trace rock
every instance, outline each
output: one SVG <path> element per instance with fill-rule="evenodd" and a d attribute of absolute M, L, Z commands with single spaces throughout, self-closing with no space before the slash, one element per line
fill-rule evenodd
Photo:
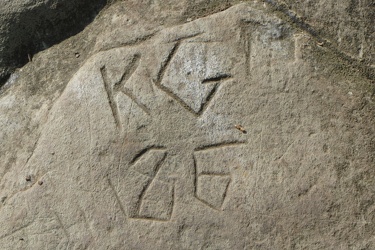
<path fill-rule="evenodd" d="M 0 7 L 0 87 L 16 68 L 21 66 L 30 61 L 34 54 L 55 44 L 82 30 L 95 16 L 98 11 L 106 4 L 106 0 L 85 1 L 63 0 L 3 0 Z"/>
<path fill-rule="evenodd" d="M 315 34 L 325 38 L 337 48 L 345 55 L 354 60 L 358 60 L 369 67 L 375 67 L 375 49 L 374 45 L 375 33 L 375 3 L 371 0 L 348 0 L 338 1 L 330 0 L 308 1 L 280 0 L 266 0 L 266 2 L 271 3 L 284 13 L 290 16 L 295 16 L 305 24 L 312 29 Z"/>
<path fill-rule="evenodd" d="M 329 47 L 319 46 L 315 36 L 295 26 L 294 21 L 284 18 L 271 6 L 258 3 L 242 3 L 214 14 L 222 5 L 207 7 L 207 2 L 190 4 L 186 1 L 179 2 L 181 8 L 169 11 L 162 6 L 170 1 L 156 2 L 148 9 L 143 1 L 116 2 L 107 9 L 82 33 L 36 55 L 30 63 L 12 75 L 13 83 L 8 82 L 0 97 L 0 177 L 0 229 L 0 249 L 55 249 L 297 249 L 374 248 L 375 176 L 375 123 L 374 86 L 366 73 Z M 201 7 L 200 17 L 186 16 L 187 11 Z"/>

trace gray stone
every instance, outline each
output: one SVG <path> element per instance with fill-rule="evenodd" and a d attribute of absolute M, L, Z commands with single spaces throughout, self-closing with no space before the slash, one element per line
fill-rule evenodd
<path fill-rule="evenodd" d="M 82 30 L 95 16 L 101 8 L 105 6 L 106 0 L 85 1 L 63 0 L 1 0 L 0 7 L 0 87 L 16 67 L 22 66 L 27 62 L 39 51 L 45 49 Z"/>
<path fill-rule="evenodd" d="M 374 86 L 365 74 L 329 48 L 319 45 L 315 37 L 300 29 L 269 6 L 258 3 L 242 3 L 214 14 L 205 15 L 217 6 L 199 12 L 202 17 L 188 20 L 184 12 L 199 7 L 198 3 L 179 2 L 181 10 L 163 11 L 163 2 L 154 2 L 146 16 L 140 2 L 117 2 L 103 12 L 101 16 L 81 34 L 37 55 L 34 60 L 13 75 L 0 97 L 0 154 L 0 229 L 0 249 L 301 249 L 371 249 L 375 247 L 375 204 L 375 127 Z"/>
<path fill-rule="evenodd" d="M 375 33 L 375 3 L 371 0 L 348 0 L 338 1 L 330 0 L 308 1 L 280 0 L 266 0 L 266 2 L 272 2 L 277 5 L 280 9 L 289 10 L 289 14 L 294 14 L 313 28 L 315 32 L 323 38 L 327 38 L 327 42 L 332 44 L 345 54 L 355 60 L 359 60 L 368 66 L 375 67 L 375 49 L 374 45 Z"/>

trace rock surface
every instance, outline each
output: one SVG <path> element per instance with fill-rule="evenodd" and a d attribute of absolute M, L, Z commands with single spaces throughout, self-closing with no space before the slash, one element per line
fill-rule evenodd
<path fill-rule="evenodd" d="M 241 3 L 222 11 L 227 5 L 226 1 L 177 2 L 175 8 L 165 9 L 175 1 L 152 2 L 128 1 L 113 4 L 83 32 L 35 56 L 34 60 L 12 75 L 0 97 L 0 178 L 0 249 L 281 249 L 375 249 L 375 127 L 374 86 L 366 73 L 329 47 L 319 45 L 319 40 L 283 16 L 270 5 L 258 3 Z M 187 14 L 198 9 L 196 16 Z"/>
<path fill-rule="evenodd" d="M 286 12 L 292 15 L 294 14 L 315 30 L 316 34 L 327 38 L 329 43 L 331 43 L 341 51 L 352 58 L 360 61 L 368 66 L 375 67 L 375 46 L 373 41 L 375 40 L 375 2 L 372 0 L 348 0 L 338 1 L 332 0 L 306 1 L 284 0 L 265 0 L 268 2 L 273 3 Z"/>
<path fill-rule="evenodd" d="M 78 1 L 72 0 L 1 0 L 0 5 L 0 86 L 16 68 L 25 64 L 28 60 L 32 60 L 33 55 L 39 51 L 45 49 L 82 30 L 96 15 L 99 10 L 104 7 L 107 1 L 103 0 Z"/>

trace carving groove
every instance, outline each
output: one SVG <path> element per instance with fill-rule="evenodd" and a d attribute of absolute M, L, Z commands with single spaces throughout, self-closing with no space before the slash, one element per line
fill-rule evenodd
<path fill-rule="evenodd" d="M 111 89 L 109 78 L 108 80 L 108 76 L 107 71 L 105 66 L 104 66 L 100 69 L 103 80 L 104 86 L 106 91 L 108 102 L 110 106 L 112 114 L 114 118 L 115 123 L 117 128 L 119 129 L 121 125 L 116 102 L 114 101 L 112 87 Z"/>
<path fill-rule="evenodd" d="M 223 201 L 221 205 L 221 207 L 222 207 L 224 203 L 228 193 L 228 190 L 232 181 L 232 178 L 230 174 L 227 175 L 230 177 L 230 178 L 225 188 L 225 191 L 223 192 L 222 201 Z"/>
<path fill-rule="evenodd" d="M 205 33 L 206 32 L 198 32 L 193 34 L 180 37 L 177 38 L 171 41 L 172 42 L 176 42 L 184 40 L 191 38 L 193 38 L 201 35 Z"/>
<path fill-rule="evenodd" d="M 232 77 L 231 75 L 227 74 L 221 74 L 219 75 L 211 78 L 205 79 L 203 80 L 202 83 L 203 84 L 209 83 L 222 81 L 228 79 Z"/>
<path fill-rule="evenodd" d="M 154 37 L 157 32 L 153 32 L 155 33 L 148 34 L 143 36 L 129 41 L 124 43 L 117 43 L 113 45 L 105 47 L 106 48 L 100 49 L 101 53 L 103 51 L 107 51 L 118 48 L 131 46 L 138 45 L 149 40 Z"/>
<path fill-rule="evenodd" d="M 146 107 L 140 102 L 137 99 L 133 94 L 128 91 L 125 91 L 124 86 L 127 81 L 139 66 L 140 58 L 140 54 L 135 54 L 130 63 L 125 67 L 124 72 L 118 82 L 114 83 L 113 87 L 111 87 L 111 83 L 109 78 L 107 72 L 106 66 L 101 67 L 100 69 L 104 85 L 106 91 L 109 104 L 111 108 L 112 115 L 113 115 L 116 126 L 118 129 L 122 129 L 120 119 L 118 107 L 115 100 L 114 95 L 120 92 L 124 93 L 127 96 L 139 106 L 146 114 L 150 114 L 150 112 L 147 107 Z"/>
<path fill-rule="evenodd" d="M 151 177 L 143 188 L 140 194 L 138 199 L 138 203 L 136 204 L 137 216 L 131 218 L 134 219 L 142 219 L 158 221 L 168 221 L 170 218 L 172 214 L 174 207 L 174 186 L 173 184 L 172 195 L 172 204 L 171 213 L 169 217 L 169 219 L 161 219 L 148 216 L 141 216 L 141 211 L 142 205 L 144 201 L 144 198 L 151 185 L 154 181 L 160 170 L 167 156 L 166 152 L 161 159 L 156 163 L 155 173 L 154 173 L 153 177 Z M 147 150 L 142 150 L 134 162 L 150 150 L 151 149 L 145 149 Z"/>
<path fill-rule="evenodd" d="M 39 135 L 33 146 L 31 154 L 29 155 L 24 165 L 24 168 L 28 163 L 30 159 L 31 159 L 34 154 L 35 150 L 37 147 L 39 140 L 41 136 L 40 133 Z"/>
<path fill-rule="evenodd" d="M 160 160 L 156 163 L 155 174 L 149 181 L 145 186 L 140 195 L 139 199 L 140 201 L 138 205 L 138 214 L 140 214 L 140 208 L 142 204 L 144 197 L 145 194 L 157 175 L 162 165 L 166 158 L 167 154 L 164 154 L 164 155 L 161 160 Z"/>
<path fill-rule="evenodd" d="M 175 185 L 173 182 L 172 192 L 172 196 L 171 213 L 170 213 L 168 218 L 166 219 L 161 219 L 149 216 L 145 216 L 133 217 L 130 219 L 139 219 L 152 221 L 161 222 L 167 222 L 171 220 L 175 205 Z M 142 202 L 140 202 L 138 210 L 138 215 L 140 214 L 141 210 L 141 208 Z M 145 190 L 144 192 L 145 194 L 147 190 Z M 151 181 L 149 185 L 151 185 Z"/>
<path fill-rule="evenodd" d="M 196 159 L 194 155 L 193 156 L 194 174 L 194 197 L 201 202 L 211 208 L 215 210 L 220 211 L 219 209 L 213 206 L 204 200 L 199 197 L 198 194 L 198 172 Z"/>
<path fill-rule="evenodd" d="M 181 41 L 178 41 L 173 47 L 164 63 L 163 63 L 159 72 L 158 72 L 156 81 L 153 81 L 158 88 L 163 91 L 168 95 L 175 100 L 184 108 L 195 116 L 198 117 L 202 115 L 208 107 L 222 81 L 230 79 L 232 75 L 226 74 L 222 74 L 211 78 L 205 79 L 201 82 L 204 84 L 213 83 L 214 85 L 213 89 L 209 93 L 206 99 L 198 112 L 195 111 L 181 99 L 181 98 L 168 88 L 162 85 L 161 83 L 163 79 L 165 73 L 171 61 L 176 54 L 181 44 Z"/>
<path fill-rule="evenodd" d="M 166 220 L 162 219 L 155 218 L 151 217 L 132 217 L 129 219 L 136 220 L 149 221 L 164 222 L 169 222 L 170 220 L 170 218 Z"/>
<path fill-rule="evenodd" d="M 140 58 L 141 57 L 139 54 L 135 54 L 131 62 L 125 67 L 124 72 L 119 81 L 114 84 L 114 89 L 116 92 L 121 91 L 124 87 L 124 86 L 127 81 L 139 66 Z"/>
<path fill-rule="evenodd" d="M 168 95 L 175 100 L 184 108 L 191 113 L 195 115 L 197 115 L 196 114 L 193 109 L 192 109 L 180 98 L 174 93 L 166 87 L 161 84 L 163 78 L 166 70 L 168 67 L 172 59 L 175 55 L 179 47 L 180 47 L 181 41 L 178 41 L 173 47 L 164 63 L 162 65 L 159 72 L 158 72 L 156 81 L 153 81 L 156 86 L 161 90 L 165 92 Z"/>
<path fill-rule="evenodd" d="M 169 219 L 169 221 L 172 217 L 175 205 L 175 185 L 176 187 L 175 183 L 175 179 L 173 182 L 172 194 L 172 198 L 171 211 Z"/>
<path fill-rule="evenodd" d="M 160 146 L 150 145 L 152 146 L 149 146 L 143 149 L 136 154 L 130 162 L 131 165 L 133 165 L 145 154 L 149 151 L 151 150 L 164 149 L 165 149 L 164 147 Z"/>
<path fill-rule="evenodd" d="M 217 208 L 204 200 L 198 197 L 196 193 L 195 195 L 195 198 L 207 206 L 217 211 L 219 211 L 221 210 Z"/>
<path fill-rule="evenodd" d="M 149 109 L 143 104 L 137 100 L 137 98 L 128 90 L 124 90 L 124 88 L 121 92 L 125 94 L 127 96 L 137 105 L 148 115 L 150 115 L 151 114 Z"/>
<path fill-rule="evenodd" d="M 180 98 L 166 87 L 156 82 L 154 82 L 157 87 L 163 91 L 172 98 L 176 101 L 184 108 L 191 113 L 196 116 L 200 116 L 189 106 Z"/>
<path fill-rule="evenodd" d="M 195 151 L 199 151 L 208 150 L 212 149 L 225 147 L 234 146 L 242 145 L 247 143 L 247 141 L 239 141 L 235 140 L 233 141 L 225 141 L 220 143 L 204 145 L 196 148 Z"/>
<path fill-rule="evenodd" d="M 115 189 L 114 185 L 113 185 L 111 180 L 108 175 L 107 178 L 108 184 L 111 189 L 112 190 L 117 202 L 119 205 L 120 209 L 123 214 L 126 220 L 126 218 L 128 218 L 127 214 L 124 208 L 124 207 L 121 202 L 118 194 L 116 190 Z"/>
<path fill-rule="evenodd" d="M 228 176 L 228 173 L 214 172 L 202 172 L 197 175 L 199 176 L 220 176 L 218 177 Z"/>
<path fill-rule="evenodd" d="M 206 172 L 198 173 L 198 168 L 197 161 L 194 155 L 193 155 L 194 175 L 194 194 L 195 198 L 207 206 L 217 211 L 220 211 L 222 206 L 225 201 L 229 187 L 231 183 L 232 179 L 229 173 Z M 225 177 L 229 177 L 229 180 L 225 187 L 221 197 L 221 203 L 219 207 L 217 207 L 213 205 L 199 196 L 198 193 L 198 178 L 203 176 L 208 176 Z"/>
<path fill-rule="evenodd" d="M 57 221 L 64 233 L 68 241 L 70 238 L 69 234 L 67 230 L 63 224 L 61 219 L 58 215 L 56 211 L 53 211 L 53 213 L 57 219 Z"/>
<path fill-rule="evenodd" d="M 208 108 L 209 104 L 213 98 L 216 93 L 218 88 L 220 84 L 221 83 L 215 83 L 213 88 L 208 95 L 206 99 L 198 112 L 199 113 L 196 113 L 197 116 L 201 116 L 205 111 Z"/>
<path fill-rule="evenodd" d="M 251 67 L 251 47 L 250 34 L 249 30 L 251 26 L 250 27 L 249 22 L 242 21 L 241 30 L 241 38 L 244 42 L 243 46 L 244 46 L 245 57 L 245 61 L 246 75 L 249 76 Z M 255 25 L 259 25 L 261 24 L 257 24 Z"/>
<path fill-rule="evenodd" d="M 164 91 L 164 89 L 165 87 L 161 85 L 161 82 L 164 76 L 166 70 L 170 62 L 176 53 L 179 47 L 180 47 L 181 41 L 179 41 L 175 43 L 170 52 L 167 58 L 163 63 L 157 75 L 157 79 L 154 82 L 156 85 L 158 87 Z"/>

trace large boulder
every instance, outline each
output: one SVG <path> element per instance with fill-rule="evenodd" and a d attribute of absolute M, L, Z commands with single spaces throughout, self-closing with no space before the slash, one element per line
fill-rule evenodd
<path fill-rule="evenodd" d="M 101 8 L 105 6 L 107 0 L 78 0 L 2 0 L 0 4 L 0 87 L 16 67 L 22 66 L 27 62 L 39 51 L 47 48 L 75 34 L 83 29 L 96 15 Z"/>
<path fill-rule="evenodd" d="M 0 97 L 0 249 L 325 249 L 375 249 L 375 126 L 375 89 L 367 70 L 342 55 L 338 47 L 322 45 L 320 40 L 274 6 L 257 3 L 241 3 L 227 9 L 227 1 L 135 1 L 115 2 L 81 33 L 37 54 L 32 61 L 11 75 Z"/>

